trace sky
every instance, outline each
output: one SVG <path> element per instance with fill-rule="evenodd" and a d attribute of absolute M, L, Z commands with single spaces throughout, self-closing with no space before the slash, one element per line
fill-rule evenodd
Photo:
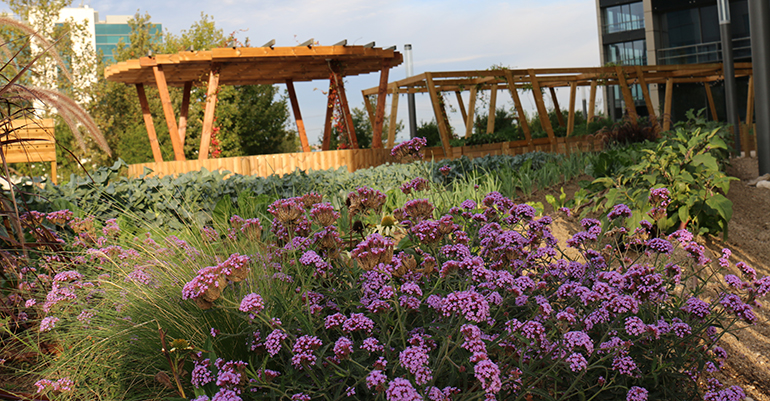
<path fill-rule="evenodd" d="M 331 45 L 346 38 L 351 45 L 361 45 L 374 41 L 377 47 L 397 46 L 397 51 L 403 51 L 404 44 L 412 44 L 415 74 L 432 71 L 483 70 L 495 65 L 514 68 L 569 67 L 594 67 L 600 64 L 595 0 L 516 0 L 502 1 L 480 0 L 468 1 L 446 0 L 337 0 L 333 2 L 317 0 L 229 0 L 207 1 L 193 0 L 179 1 L 74 0 L 73 6 L 84 4 L 96 10 L 102 20 L 108 15 L 132 15 L 138 12 L 150 14 L 152 22 L 162 24 L 165 30 L 178 35 L 201 18 L 201 13 L 208 14 L 226 34 L 234 32 L 239 39 L 249 38 L 254 47 L 274 39 L 277 46 L 293 46 L 312 38 L 321 45 Z M 318 144 L 322 134 L 326 100 L 320 89 L 326 89 L 328 82 L 315 81 L 306 83 L 294 83 L 310 144 Z M 379 72 L 347 78 L 346 87 L 351 107 L 364 108 L 361 90 L 379 85 Z M 429 121 L 434 117 L 428 95 L 418 94 L 416 98 L 417 122 Z M 450 114 L 450 121 L 458 132 L 464 132 L 455 97 L 451 96 L 450 103 L 455 111 Z M 407 97 L 401 96 L 398 117 L 408 127 Z M 406 78 L 406 67 L 402 64 L 390 70 L 390 81 Z M 513 106 L 509 96 L 501 91 L 498 95 L 498 106 Z M 566 105 L 568 101 L 568 89 L 559 93 L 559 104 Z M 534 101 L 525 96 L 524 107 L 534 110 Z M 409 136 L 407 127 L 398 139 L 405 139 Z M 389 98 L 386 110 L 391 110 Z"/>

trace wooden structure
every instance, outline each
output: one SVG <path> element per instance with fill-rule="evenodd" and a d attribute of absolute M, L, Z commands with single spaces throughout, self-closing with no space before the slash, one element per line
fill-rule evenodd
<path fill-rule="evenodd" d="M 289 174 L 296 170 L 322 170 L 346 167 L 351 172 L 365 168 L 373 167 L 389 162 L 394 162 L 389 149 L 347 149 L 330 151 L 278 154 L 196 160 L 134 164 L 129 166 L 128 175 L 135 178 L 147 174 L 146 168 L 153 171 L 147 175 L 176 175 L 205 168 L 209 170 L 226 170 L 236 174 L 266 177 L 273 174 Z M 515 155 L 535 151 L 551 151 L 552 147 L 548 138 L 533 139 L 532 145 L 526 141 L 516 141 L 474 146 L 452 147 L 452 154 L 444 154 L 442 147 L 425 148 L 425 161 L 457 158 L 463 156 L 472 158 L 490 155 Z M 603 141 L 599 138 L 591 135 L 557 139 L 556 153 L 570 153 L 578 151 L 597 151 L 603 149 Z"/>
<path fill-rule="evenodd" d="M 337 93 L 354 149 L 357 143 L 343 82 L 345 77 L 379 71 L 381 75 L 378 93 L 384 105 L 389 69 L 402 63 L 402 55 L 393 49 L 374 48 L 373 44 L 364 46 L 348 46 L 342 43 L 332 46 L 314 46 L 312 42 L 292 47 L 274 47 L 272 41 L 262 47 L 234 48 L 216 48 L 205 51 L 185 51 L 174 54 L 159 55 L 120 62 L 105 68 L 106 79 L 136 86 L 155 162 L 163 162 L 144 87 L 148 85 L 157 85 L 176 161 L 184 161 L 184 145 L 191 87 L 199 83 L 207 82 L 207 93 L 199 155 L 199 160 L 204 160 L 208 157 L 219 85 L 229 85 L 286 84 L 289 94 L 303 151 L 311 152 L 294 87 L 294 82 L 330 79 L 330 93 Z M 183 96 L 178 122 L 172 106 L 168 89 L 169 85 L 183 87 Z M 381 142 L 384 109 L 378 109 L 373 128 L 375 146 Z M 328 146 L 331 130 L 332 113 L 327 111 L 324 135 L 324 143 Z"/>
<path fill-rule="evenodd" d="M 512 98 L 526 143 L 534 150 L 536 141 L 532 137 L 524 112 L 521 97 L 532 96 L 537 109 L 541 124 L 547 134 L 549 146 L 555 151 L 559 144 L 548 116 L 544 96 L 547 89 L 551 97 L 560 126 L 566 127 L 567 138 L 574 132 L 575 105 L 577 87 L 590 86 L 590 95 L 587 120 L 591 121 L 594 117 L 596 93 L 599 86 L 619 86 L 626 105 L 635 104 L 630 85 L 640 84 L 648 114 L 657 125 L 661 119 L 663 131 L 670 128 L 673 90 L 676 83 L 702 82 L 705 86 L 712 116 L 717 116 L 710 88 L 713 82 L 723 80 L 722 63 L 655 66 L 620 66 L 585 68 L 521 69 L 503 69 L 443 72 L 427 72 L 387 84 L 387 91 L 392 97 L 388 146 L 392 146 L 395 136 L 398 98 L 400 94 L 415 93 L 429 93 L 442 142 L 442 152 L 446 155 L 455 154 L 450 144 L 451 129 L 447 115 L 445 94 L 455 92 L 465 127 L 464 132 L 467 139 L 471 134 L 474 122 L 475 102 L 480 91 L 491 90 L 487 133 L 492 133 L 498 90 L 508 90 Z M 663 117 L 656 112 L 646 84 L 666 84 Z M 374 123 L 374 109 L 370 98 L 377 94 L 376 111 L 384 109 L 380 87 L 362 90 L 370 117 Z M 554 89 L 559 87 L 570 88 L 568 120 L 564 121 Z M 752 71 L 751 63 L 735 63 L 736 77 L 751 76 Z M 749 90 L 747 122 L 753 121 L 753 90 Z M 634 123 L 638 117 L 635 106 L 626 109 L 629 117 Z M 466 107 L 460 94 L 465 91 L 470 91 L 469 101 Z"/>
<path fill-rule="evenodd" d="M 7 133 L 0 135 L 0 139 L 3 154 L 7 163 L 24 163 L 51 162 L 51 183 L 57 184 L 57 168 L 56 145 L 54 130 L 55 124 L 53 119 L 32 120 L 28 119 L 16 119 L 9 122 L 5 128 Z"/>

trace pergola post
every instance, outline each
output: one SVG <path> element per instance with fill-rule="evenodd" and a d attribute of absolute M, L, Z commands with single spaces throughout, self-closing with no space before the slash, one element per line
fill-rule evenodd
<path fill-rule="evenodd" d="M 641 66 L 635 66 L 635 70 L 637 77 L 637 81 L 641 88 L 642 92 L 648 112 L 650 120 L 659 130 L 659 123 L 657 117 L 647 85 Z"/>
<path fill-rule="evenodd" d="M 187 81 L 189 82 L 185 82 L 183 90 L 183 97 L 181 106 L 180 113 L 178 128 L 180 139 L 182 146 L 184 146 L 186 134 L 187 122 L 188 115 L 189 109 L 189 104 L 192 85 L 192 81 Z"/>
<path fill-rule="evenodd" d="M 390 117 L 388 135 L 387 144 L 387 148 L 391 148 L 394 146 L 396 133 L 397 123 L 397 117 L 399 98 L 400 96 L 398 87 L 395 87 L 392 94 L 391 110 Z"/>
<path fill-rule="evenodd" d="M 160 150 L 154 125 L 143 84 L 139 83 L 135 85 L 139 99 L 144 121 L 147 131 L 150 144 L 155 162 L 163 162 L 162 154 Z"/>
<path fill-rule="evenodd" d="M 493 84 L 491 87 L 489 107 L 489 111 L 487 125 L 486 134 L 490 134 L 494 132 L 495 119 L 496 105 L 496 101 L 498 88 L 498 84 Z"/>
<path fill-rule="evenodd" d="M 465 129 L 466 127 L 465 137 L 466 139 L 471 137 L 472 133 L 475 115 L 475 106 L 477 94 L 477 88 L 475 85 L 470 88 L 470 94 L 468 110 L 468 114 L 465 120 Z"/>
<path fill-rule="evenodd" d="M 348 131 L 352 149 L 358 149 L 359 147 L 354 124 L 350 110 L 344 86 L 344 82 L 341 78 L 340 80 L 337 72 L 333 71 L 340 101 L 340 105 L 346 127 Z"/>
<path fill-rule="evenodd" d="M 672 117 L 671 115 L 674 79 L 670 77 L 666 79 L 665 101 L 664 108 L 664 121 L 663 130 L 664 132 L 669 130 L 671 125 Z"/>
<path fill-rule="evenodd" d="M 375 116 L 375 112 L 374 107 L 372 103 L 370 95 L 363 95 L 364 103 L 364 107 L 366 111 L 371 125 L 373 126 L 374 124 Z"/>
<path fill-rule="evenodd" d="M 616 66 L 616 73 L 623 96 L 626 109 L 633 125 L 637 124 L 638 117 L 632 93 L 627 83 L 625 76 L 625 72 L 621 66 Z"/>
<path fill-rule="evenodd" d="M 528 73 L 530 77 L 534 97 L 542 127 L 545 129 L 553 149 L 556 145 L 555 135 L 544 102 L 540 85 L 535 73 L 534 69 L 529 69 Z"/>
<path fill-rule="evenodd" d="M 176 120 L 170 98 L 164 72 L 162 66 L 155 64 L 153 68 L 154 75 L 161 100 L 165 117 L 175 156 L 175 160 L 180 161 L 184 161 L 185 159 L 184 151 L 181 143 Z"/>
<path fill-rule="evenodd" d="M 390 61 L 383 58 L 382 63 L 376 109 L 376 113 L 372 128 L 373 129 L 372 148 L 382 148 L 382 132 L 384 121 L 385 108 L 386 104 L 388 79 L 390 67 Z"/>
<path fill-rule="evenodd" d="M 430 72 L 426 72 L 425 75 L 427 89 L 429 93 L 434 111 L 442 143 L 443 150 L 446 157 L 450 158 L 452 157 L 452 153 L 450 141 L 449 127 L 447 126 L 443 108 L 439 98 L 440 96 L 436 88 Z"/>
<path fill-rule="evenodd" d="M 464 125 L 467 125 L 467 120 L 468 116 L 465 107 L 462 97 L 461 92 L 459 91 L 455 91 L 455 94 L 459 105 L 459 109 L 461 113 Z"/>
<path fill-rule="evenodd" d="M 218 66 L 212 65 L 209 75 L 207 94 L 205 102 L 204 116 L 199 154 L 199 160 L 207 160 L 210 149 L 211 138 L 213 131 L 213 126 L 214 118 L 218 96 L 219 76 Z"/>
<path fill-rule="evenodd" d="M 554 110 L 560 127 L 565 127 L 565 123 L 561 112 L 556 93 L 555 88 L 551 87 L 550 86 L 549 91 L 551 95 L 554 106 Z"/>
<path fill-rule="evenodd" d="M 334 78 L 333 75 L 330 79 L 329 88 L 327 96 L 327 104 L 326 113 L 324 121 L 324 129 L 322 145 L 322 150 L 329 150 L 330 146 L 331 137 L 332 131 L 332 121 L 334 113 L 335 103 L 333 94 L 338 91 L 334 82 Z"/>
<path fill-rule="evenodd" d="M 706 93 L 707 99 L 709 106 L 710 112 L 712 115 L 712 120 L 716 122 L 718 122 L 718 117 L 716 108 L 711 88 L 711 84 L 708 82 L 704 82 L 704 88 Z"/>
<path fill-rule="evenodd" d="M 575 120 L 575 109 L 577 86 L 577 81 L 571 81 L 570 84 L 570 95 L 568 117 L 566 137 L 568 137 L 572 134 L 574 130 Z M 567 151 L 569 150 L 567 145 L 565 144 L 567 147 Z"/>
<path fill-rule="evenodd" d="M 531 133 L 523 106 L 516 87 L 514 78 L 511 70 L 505 69 L 505 77 L 508 84 L 509 91 L 514 102 L 517 113 L 518 120 L 525 137 L 532 150 L 532 142 Z"/>
<path fill-rule="evenodd" d="M 591 81 L 589 100 L 589 106 L 587 120 L 586 124 L 591 123 L 594 118 L 597 89 L 598 82 L 595 79 Z"/>
<path fill-rule="evenodd" d="M 310 152 L 311 150 L 309 145 L 303 120 L 301 114 L 293 82 L 294 81 L 290 79 L 286 80 L 286 84 L 289 94 L 290 100 L 294 114 L 300 140 L 303 152 Z"/>

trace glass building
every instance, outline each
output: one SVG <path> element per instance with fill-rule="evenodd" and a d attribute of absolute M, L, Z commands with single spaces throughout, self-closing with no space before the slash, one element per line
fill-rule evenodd
<path fill-rule="evenodd" d="M 641 65 L 711 63 L 723 61 L 716 0 L 646 0 L 640 1 L 618 0 L 596 0 L 599 27 L 602 64 Z M 751 61 L 748 7 L 747 0 L 730 0 L 731 29 L 735 62 Z M 676 120 L 683 119 L 687 110 L 706 108 L 705 90 L 702 84 L 675 84 L 672 118 Z M 606 92 L 607 115 L 617 119 L 621 117 L 625 108 L 618 87 Z M 665 85 L 651 84 L 649 88 L 654 106 L 661 111 Z M 633 89 L 636 111 L 640 116 L 648 115 L 639 86 Z M 721 83 L 712 87 L 719 114 L 724 112 L 724 90 Z M 747 80 L 738 79 L 738 99 L 747 93 Z"/>
<path fill-rule="evenodd" d="M 116 62 L 113 56 L 113 51 L 117 49 L 117 44 L 122 40 L 126 45 L 130 44 L 130 40 L 131 28 L 127 22 L 130 16 L 107 16 L 105 21 L 100 21 L 94 24 L 95 48 L 97 54 L 102 54 L 102 58 L 106 65 Z M 151 36 L 162 32 L 162 24 L 155 24 L 150 31 Z"/>

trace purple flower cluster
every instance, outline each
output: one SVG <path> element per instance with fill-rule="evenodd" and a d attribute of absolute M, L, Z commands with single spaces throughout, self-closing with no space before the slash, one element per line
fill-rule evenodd
<path fill-rule="evenodd" d="M 281 329 L 275 329 L 266 337 L 265 342 L 265 347 L 269 355 L 273 357 L 281 350 L 282 342 L 289 336 Z"/>
<path fill-rule="evenodd" d="M 239 309 L 241 312 L 250 313 L 252 316 L 257 314 L 264 309 L 264 301 L 262 297 L 258 294 L 254 293 L 250 293 L 243 298 L 240 304 Z"/>
<path fill-rule="evenodd" d="M 34 383 L 37 389 L 36 393 L 42 393 L 48 390 L 56 392 L 69 392 L 73 391 L 74 382 L 68 377 L 64 377 L 54 381 L 46 379 L 41 379 Z"/>
<path fill-rule="evenodd" d="M 335 210 L 331 203 L 318 203 L 313 206 L 310 212 L 311 219 L 316 223 L 322 226 L 326 227 L 334 225 L 340 217 L 340 213 Z"/>
<path fill-rule="evenodd" d="M 323 345 L 322 341 L 315 336 L 303 335 L 297 339 L 292 349 L 294 355 L 291 360 L 292 365 L 298 370 L 302 370 L 314 366 L 316 363 L 317 357 L 313 352 Z"/>
<path fill-rule="evenodd" d="M 429 189 L 429 182 L 425 179 L 421 177 L 417 177 L 409 182 L 402 184 L 400 188 L 403 193 L 408 195 L 412 193 L 412 191 L 417 192 L 423 191 Z"/>
<path fill-rule="evenodd" d="M 340 360 L 348 358 L 353 351 L 353 342 L 346 337 L 340 337 L 335 343 L 333 350 L 335 354 L 336 358 Z"/>
<path fill-rule="evenodd" d="M 620 218 L 627 218 L 631 217 L 632 213 L 629 207 L 623 204 L 618 204 L 613 207 L 612 211 L 607 215 L 608 219 L 613 220 Z"/>
<path fill-rule="evenodd" d="M 386 400 L 391 401 L 423 401 L 422 397 L 412 385 L 410 381 L 402 378 L 395 378 L 390 382 L 386 391 Z"/>
<path fill-rule="evenodd" d="M 422 159 L 422 148 L 427 145 L 427 140 L 423 137 L 417 137 L 394 146 L 391 150 L 391 156 L 400 161 L 406 161 Z"/>
<path fill-rule="evenodd" d="M 443 305 L 442 312 L 444 316 L 449 317 L 453 313 L 457 313 L 461 315 L 466 319 L 473 322 L 478 323 L 486 321 L 490 318 L 490 308 L 488 303 L 484 296 L 472 290 L 466 291 L 458 291 L 448 294 L 443 300 Z"/>
<path fill-rule="evenodd" d="M 307 250 L 299 260 L 300 263 L 306 266 L 314 266 L 315 270 L 313 276 L 317 278 L 326 277 L 327 273 L 331 270 L 331 265 L 322 259 L 316 252 L 312 250 Z"/>
<path fill-rule="evenodd" d="M 373 233 L 360 243 L 356 247 L 350 254 L 356 260 L 363 270 L 371 270 L 379 264 L 387 264 L 391 262 L 393 257 L 393 244 L 391 240 L 378 233 Z"/>
<path fill-rule="evenodd" d="M 427 366 L 429 358 L 427 349 L 422 346 L 409 346 L 399 353 L 399 360 L 401 364 L 407 371 L 415 376 L 415 382 L 419 385 L 423 385 L 433 379 L 432 370 Z"/>
<path fill-rule="evenodd" d="M 206 267 L 198 271 L 197 276 L 192 280 L 184 285 L 182 292 L 182 299 L 194 299 L 201 298 L 205 301 L 210 303 L 219 298 L 224 287 L 228 279 L 232 281 L 240 281 L 245 278 L 249 271 L 248 265 L 251 261 L 249 257 L 244 255 L 233 254 L 225 261 L 215 266 Z"/>
<path fill-rule="evenodd" d="M 378 190 L 366 187 L 360 187 L 349 193 L 346 202 L 351 215 L 355 215 L 372 211 L 373 211 L 379 214 L 386 200 L 386 196 Z"/>

